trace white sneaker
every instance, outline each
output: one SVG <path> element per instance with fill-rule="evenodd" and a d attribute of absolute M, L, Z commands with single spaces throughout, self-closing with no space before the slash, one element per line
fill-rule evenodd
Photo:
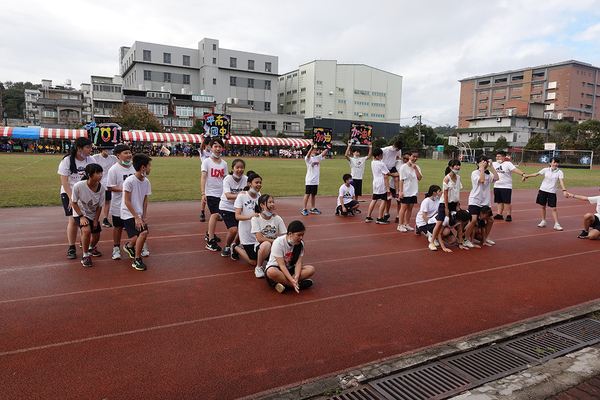
<path fill-rule="evenodd" d="M 411 227 L 407 224 L 406 223 L 405 227 L 407 231 L 414 231 L 414 228 Z"/>
<path fill-rule="evenodd" d="M 546 227 L 547 225 L 545 220 L 542 220 L 538 225 L 538 227 Z"/>
<path fill-rule="evenodd" d="M 496 244 L 493 240 L 488 237 L 486 239 L 486 243 L 491 244 L 489 245 L 494 245 Z"/>
<path fill-rule="evenodd" d="M 265 274 L 261 266 L 256 266 L 254 271 L 256 279 L 257 278 L 264 278 Z"/>
<path fill-rule="evenodd" d="M 400 225 L 397 227 L 397 231 L 403 232 L 407 232 L 407 230 L 405 226 L 404 225 Z"/>
<path fill-rule="evenodd" d="M 434 241 L 434 245 L 436 246 L 440 246 L 438 239 L 436 238 Z"/>
<path fill-rule="evenodd" d="M 141 252 L 141 256 L 144 257 L 148 257 L 150 254 L 149 249 L 148 251 L 147 245 L 148 244 L 144 243 L 143 248 Z"/>
<path fill-rule="evenodd" d="M 433 251 L 437 251 L 437 248 L 433 243 L 429 242 L 428 248 Z"/>
<path fill-rule="evenodd" d="M 112 258 L 113 260 L 117 260 L 121 259 L 121 256 L 120 247 L 116 246 L 114 246 L 112 252 Z"/>
<path fill-rule="evenodd" d="M 564 230 L 563 229 L 559 223 L 555 223 L 554 225 L 554 229 L 560 231 Z"/>
<path fill-rule="evenodd" d="M 463 242 L 463 246 L 467 247 L 468 248 L 474 248 L 474 247 L 473 243 L 469 240 L 464 240 Z"/>

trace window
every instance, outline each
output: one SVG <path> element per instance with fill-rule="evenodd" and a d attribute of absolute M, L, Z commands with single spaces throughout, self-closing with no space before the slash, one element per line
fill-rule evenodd
<path fill-rule="evenodd" d="M 492 110 L 492 114 L 496 115 L 499 114 L 503 114 L 503 108 L 495 108 L 493 109 Z"/>
<path fill-rule="evenodd" d="M 531 99 L 541 99 L 542 95 L 541 97 L 541 94 L 532 94 L 531 97 Z"/>
<path fill-rule="evenodd" d="M 43 117 L 50 118 L 57 118 L 58 114 L 57 115 L 57 111 L 43 111 Z"/>
<path fill-rule="evenodd" d="M 171 73 L 169 73 L 165 72 L 164 75 L 164 82 L 170 83 L 171 81 Z"/>
<path fill-rule="evenodd" d="M 254 79 L 250 78 L 249 77 L 247 87 L 250 88 L 254 88 Z"/>
<path fill-rule="evenodd" d="M 524 78 L 523 74 L 518 76 L 513 76 L 511 79 L 512 82 L 518 81 L 522 81 Z"/>
<path fill-rule="evenodd" d="M 495 84 L 501 83 L 505 83 L 507 82 L 507 78 L 506 77 L 504 78 L 496 78 L 494 81 Z"/>
<path fill-rule="evenodd" d="M 192 65 L 190 63 L 190 56 L 188 55 L 183 55 L 183 64 L 184 66 L 188 66 Z"/>
<path fill-rule="evenodd" d="M 248 100 L 247 102 L 249 106 L 254 106 L 254 101 L 252 100 Z"/>
<path fill-rule="evenodd" d="M 148 111 L 156 115 L 168 115 L 168 107 L 167 105 L 155 104 L 148 104 Z"/>
<path fill-rule="evenodd" d="M 266 80 L 265 83 L 265 90 L 271 90 L 271 81 Z"/>
<path fill-rule="evenodd" d="M 163 53 L 163 61 L 164 63 L 171 64 L 171 53 Z"/>
<path fill-rule="evenodd" d="M 299 73 L 301 73 L 301 75 L 306 74 L 306 70 L 303 70 Z"/>
<path fill-rule="evenodd" d="M 230 76 L 230 86 L 236 86 L 237 82 L 237 78 L 232 76 L 231 78 Z"/>
<path fill-rule="evenodd" d="M 300 90 L 301 92 L 305 92 L 306 90 L 306 88 L 301 88 Z"/>
<path fill-rule="evenodd" d="M 213 51 L 216 51 L 217 49 L 217 48 L 216 44 L 213 44 Z"/>
<path fill-rule="evenodd" d="M 178 116 L 189 117 L 193 117 L 193 107 L 189 106 L 176 106 L 176 115 Z"/>
<path fill-rule="evenodd" d="M 271 111 L 271 103 L 269 102 L 265 102 L 264 105 L 264 111 Z"/>
<path fill-rule="evenodd" d="M 274 121 L 258 121 L 258 126 L 260 129 L 267 130 L 272 130 L 270 131 L 276 130 L 276 122 Z"/>
<path fill-rule="evenodd" d="M 344 92 L 344 88 L 338 88 L 338 91 L 343 92 Z"/>
<path fill-rule="evenodd" d="M 478 84 L 479 86 L 483 86 L 488 85 L 490 84 L 490 80 L 481 80 L 483 81 L 479 81 Z"/>
<path fill-rule="evenodd" d="M 532 76 L 533 79 L 539 78 L 543 78 L 545 76 L 545 72 L 536 72 L 538 73 L 533 73 Z"/>
<path fill-rule="evenodd" d="M 380 107 L 384 107 L 387 106 L 383 103 L 371 103 L 372 106 Z"/>
<path fill-rule="evenodd" d="M 216 85 L 217 83 L 217 79 L 215 78 L 213 78 L 213 85 Z"/>
<path fill-rule="evenodd" d="M 377 96 L 386 97 L 386 93 L 376 92 L 372 92 L 372 95 Z"/>
<path fill-rule="evenodd" d="M 342 100 L 340 99 L 339 98 L 338 103 L 345 104 L 346 102 L 346 100 Z"/>
<path fill-rule="evenodd" d="M 242 119 L 233 118 L 231 124 L 232 129 L 235 130 L 250 130 L 250 120 L 240 120 Z"/>
<path fill-rule="evenodd" d="M 286 93 L 287 95 L 291 95 L 291 91 L 287 91 Z"/>
<path fill-rule="evenodd" d="M 218 59 L 214 58 L 212 60 L 213 65 L 216 65 L 217 64 L 217 60 Z"/>
<path fill-rule="evenodd" d="M 322 92 L 316 92 L 315 94 L 318 96 L 322 96 Z"/>
<path fill-rule="evenodd" d="M 543 84 L 541 83 L 536 83 L 532 85 L 532 89 L 541 89 L 543 86 Z"/>
<path fill-rule="evenodd" d="M 356 94 L 361 94 L 368 95 L 371 93 L 368 91 L 358 90 L 354 90 L 355 95 Z"/>
<path fill-rule="evenodd" d="M 297 93 L 297 90 L 292 90 L 292 94 L 293 94 Z"/>
<path fill-rule="evenodd" d="M 318 80 L 317 79 L 316 84 L 321 84 L 322 86 L 323 82 L 323 81 Z"/>
<path fill-rule="evenodd" d="M 74 95 L 70 95 L 69 98 L 72 100 L 78 100 L 78 96 Z"/>
<path fill-rule="evenodd" d="M 283 131 L 287 131 L 300 132 L 300 123 L 298 122 L 284 122 L 283 125 Z"/>
<path fill-rule="evenodd" d="M 147 50 L 143 50 L 143 61 L 151 61 L 151 51 Z"/>
<path fill-rule="evenodd" d="M 254 62 L 255 64 L 254 60 L 248 60 L 248 70 L 254 70 Z"/>
<path fill-rule="evenodd" d="M 231 57 L 230 58 L 230 67 L 233 68 L 237 68 L 237 58 Z"/>
<path fill-rule="evenodd" d="M 505 101 L 505 98 L 496 98 L 495 100 L 494 98 L 494 103 L 501 103 Z M 482 103 L 480 102 L 481 103 L 479 104 L 484 104 L 488 102 L 484 102 Z"/>
<path fill-rule="evenodd" d="M 265 62 L 265 72 L 271 72 L 271 62 Z"/>
<path fill-rule="evenodd" d="M 515 87 L 511 90 L 514 91 L 522 91 L 522 87 Z"/>
<path fill-rule="evenodd" d="M 322 105 L 320 104 L 316 104 L 315 107 L 320 108 L 322 108 Z"/>
<path fill-rule="evenodd" d="M 66 94 L 62 94 L 62 99 L 68 99 L 68 95 Z"/>
<path fill-rule="evenodd" d="M 480 99 L 479 102 L 479 104 L 486 104 L 488 100 L 486 99 Z"/>
<path fill-rule="evenodd" d="M 190 75 L 185 75 L 184 73 L 183 78 L 183 84 L 185 85 L 189 85 L 190 83 Z"/>
<path fill-rule="evenodd" d="M 339 114 L 343 114 L 345 112 L 341 111 L 336 112 Z"/>
<path fill-rule="evenodd" d="M 493 93 L 505 93 L 506 89 L 497 89 L 493 91 L 495 92 Z"/>
<path fill-rule="evenodd" d="M 302 99 L 301 98 L 300 103 L 305 103 L 306 101 L 306 99 Z"/>

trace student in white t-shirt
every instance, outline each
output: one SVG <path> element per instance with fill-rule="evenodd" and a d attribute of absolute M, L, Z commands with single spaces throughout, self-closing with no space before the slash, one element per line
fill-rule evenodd
<path fill-rule="evenodd" d="M 401 204 L 401 208 L 399 214 L 399 223 L 397 230 L 401 232 L 413 231 L 409 224 L 414 204 L 417 204 L 418 183 L 422 178 L 420 167 L 416 165 L 419 155 L 418 150 L 413 150 L 409 152 L 409 161 L 401 166 L 399 173 L 400 175 L 400 179 L 398 189 L 398 194 Z"/>
<path fill-rule="evenodd" d="M 105 189 L 101 183 L 103 176 L 103 168 L 98 164 L 93 163 L 86 166 L 83 180 L 75 184 L 72 191 L 73 213 L 74 220 L 81 232 L 81 239 L 83 251 L 83 256 L 81 262 L 84 267 L 89 267 L 93 266 L 90 256 L 99 257 L 101 254 L 96 247 L 100 237 L 101 228 L 99 219 L 101 214 L 102 208 L 105 202 Z"/>
<path fill-rule="evenodd" d="M 302 215 L 316 214 L 322 214 L 316 207 L 316 196 L 317 194 L 320 176 L 320 164 L 325 158 L 325 156 L 329 150 L 325 148 L 319 155 L 317 149 L 313 147 L 312 143 L 308 150 L 305 158 L 305 162 L 307 167 L 307 171 L 305 179 L 305 195 L 303 199 L 303 204 Z M 309 197 L 311 202 L 311 209 L 307 211 L 307 208 Z"/>
<path fill-rule="evenodd" d="M 494 219 L 497 220 L 504 220 L 503 214 L 505 206 L 507 214 L 506 219 L 507 222 L 511 222 L 512 218 L 511 214 L 512 210 L 511 202 L 512 186 L 513 186 L 512 173 L 516 173 L 522 176 L 525 174 L 512 163 L 506 160 L 507 155 L 505 151 L 501 150 L 496 153 L 496 161 L 492 163 L 492 166 L 496 171 L 500 179 L 494 183 L 494 202 L 498 204 L 498 212 Z"/>
<path fill-rule="evenodd" d="M 141 257 L 142 250 L 148 234 L 148 223 L 147 214 L 148 196 L 152 194 L 150 181 L 145 177 L 151 173 L 151 158 L 145 154 L 139 153 L 132 156 L 133 166 L 136 171 L 134 175 L 129 176 L 123 183 L 123 195 L 121 209 L 121 217 L 126 232 L 130 241 L 123 246 L 123 248 L 133 261 L 131 266 L 137 270 L 146 270 L 147 268 Z"/>
<path fill-rule="evenodd" d="M 219 213 L 222 217 L 225 224 L 228 229 L 227 236 L 225 240 L 225 245 L 221 254 L 224 258 L 231 256 L 231 246 L 236 238 L 238 231 L 238 222 L 235 216 L 235 201 L 239 193 L 243 191 L 247 184 L 247 176 L 244 175 L 245 167 L 245 162 L 241 159 L 234 159 L 232 162 L 231 173 L 224 178 L 223 183 L 223 192 L 220 199 L 219 208 Z"/>
<path fill-rule="evenodd" d="M 258 200 L 258 208 L 255 210 L 260 213 L 258 217 L 253 217 L 251 221 L 251 233 L 256 236 L 257 244 L 257 264 L 255 268 L 255 276 L 262 279 L 265 275 L 262 263 L 269 260 L 272 244 L 278 237 L 288 232 L 281 217 L 275 213 L 275 202 L 273 197 L 268 194 L 262 194 Z"/>
<path fill-rule="evenodd" d="M 443 180 L 442 193 L 438 210 L 436 226 L 433 232 L 433 238 L 437 238 L 439 234 L 446 216 L 459 210 L 460 208 L 460 190 L 462 186 L 459 173 L 461 168 L 461 162 L 457 159 L 451 159 L 448 163 L 445 172 L 445 176 Z M 462 244 L 463 236 L 463 226 L 461 225 L 458 232 L 459 234 L 458 238 L 460 243 Z"/>
<path fill-rule="evenodd" d="M 336 212 L 334 214 L 344 216 L 354 216 L 354 212 L 358 211 L 359 204 L 354 198 L 355 192 L 355 188 L 351 185 L 353 179 L 351 174 L 344 174 L 343 177 L 344 184 L 341 185 L 338 194 Z"/>
<path fill-rule="evenodd" d="M 373 197 L 369 206 L 365 222 L 368 223 L 373 221 L 371 215 L 378 200 L 381 200 L 378 216 L 376 222 L 378 224 L 389 224 L 389 220 L 383 217 L 389 192 L 389 184 L 388 177 L 390 173 L 387 167 L 382 161 L 383 153 L 381 148 L 375 148 L 373 151 L 373 159 L 371 166 L 373 177 Z"/>
<path fill-rule="evenodd" d="M 284 236 L 280 236 L 272 242 L 270 258 L 265 269 L 265 278 L 270 287 L 274 287 L 279 293 L 283 293 L 287 287 L 292 287 L 298 294 L 300 290 L 309 288 L 313 285 L 313 281 L 309 278 L 314 274 L 315 270 L 312 265 L 303 265 L 304 247 L 303 239 L 306 229 L 304 225 L 301 221 L 296 220 L 291 222 L 287 228 L 287 232 Z"/>
<path fill-rule="evenodd" d="M 251 232 L 252 226 L 252 217 L 258 217 L 259 213 L 256 211 L 262 185 L 262 179 L 257 173 L 249 173 L 247 182 L 249 187 L 248 191 L 240 192 L 237 197 L 234 204 L 235 208 L 235 218 L 239 221 L 238 232 L 240 245 L 232 244 L 231 252 L 233 260 L 240 257 L 253 266 L 257 266 L 257 250 L 256 246 L 257 242 L 256 236 Z"/>
<path fill-rule="evenodd" d="M 394 187 L 397 188 L 399 187 L 399 172 L 396 167 L 396 160 L 402 157 L 401 145 L 402 147 L 402 142 L 398 140 L 393 145 L 382 148 L 383 156 L 382 161 L 386 166 L 390 172 L 390 176 L 394 179 Z M 388 213 L 391 203 L 391 199 L 387 199 L 389 204 L 385 207 Z M 396 194 L 395 199 L 399 202 L 399 196 L 400 195 Z"/>
<path fill-rule="evenodd" d="M 364 171 L 367 160 L 371 158 L 372 154 L 372 146 L 370 142 L 368 145 L 369 151 L 367 157 L 360 157 L 360 150 L 356 147 L 352 152 L 352 157 L 350 157 L 351 149 L 351 140 L 348 141 L 348 146 L 346 150 L 345 156 L 351 167 L 352 185 L 354 187 L 355 193 L 354 200 L 358 201 L 358 199 L 362 194 L 362 180 L 364 175 Z M 359 213 L 360 213 L 360 210 L 355 210 Z"/>
<path fill-rule="evenodd" d="M 558 221 L 558 214 L 556 209 L 557 203 L 556 189 L 559 182 L 563 190 L 563 194 L 567 199 L 567 191 L 564 182 L 564 176 L 563 171 L 559 169 L 559 159 L 553 156 L 550 160 L 550 167 L 542 169 L 538 173 L 530 174 L 524 174 L 522 180 L 523 181 L 527 178 L 535 177 L 542 174 L 544 177 L 537 196 L 536 203 L 541 206 L 542 221 L 538 225 L 538 227 L 546 227 L 546 206 L 551 208 L 554 220 L 555 221 L 554 228 L 556 230 L 562 231 L 563 229 Z"/>
<path fill-rule="evenodd" d="M 107 190 L 107 186 L 108 172 L 112 166 L 118 162 L 117 156 L 108 153 L 108 149 L 102 149 L 100 153 L 93 156 L 95 163 L 101 166 L 104 172 L 103 177 L 101 183 L 106 190 L 105 197 L 104 214 L 104 218 L 102 222 L 102 226 L 110 228 L 113 225 L 109 222 L 108 218 L 111 200 L 111 192 Z"/>
<path fill-rule="evenodd" d="M 456 212 L 450 212 L 450 215 L 446 215 L 443 220 L 437 238 L 438 242 L 444 252 L 452 252 L 452 250 L 446 247 L 446 244 L 452 245 L 458 243 L 459 249 L 468 250 L 470 249 L 462 245 L 462 236 L 463 228 L 471 221 L 471 215 L 465 210 L 460 210 Z M 453 230 L 454 229 L 456 230 L 457 236 L 454 235 Z M 430 245 L 430 250 L 436 249 L 434 245 L 433 249 Z"/>
<path fill-rule="evenodd" d="M 216 226 L 219 215 L 219 205 L 221 196 L 223 192 L 223 180 L 227 174 L 227 162 L 221 158 L 224 145 L 221 138 L 213 138 L 210 143 L 210 147 L 212 151 L 212 156 L 203 161 L 201 169 L 202 173 L 201 178 L 201 184 L 202 198 L 205 198 L 211 214 L 208 224 L 208 230 L 205 236 L 207 242 L 206 249 L 213 251 L 221 251 L 221 247 L 216 243 L 221 240 L 215 234 Z"/>
<path fill-rule="evenodd" d="M 416 227 L 421 233 L 426 235 L 430 241 L 437 221 L 436 218 L 439 206 L 439 198 L 441 194 L 441 188 L 436 185 L 431 185 L 428 191 L 425 195 L 425 198 L 421 204 L 420 209 L 416 217 Z M 431 242 L 429 244 L 431 250 L 433 250 Z"/>
<path fill-rule="evenodd" d="M 93 163 L 93 158 L 91 157 L 92 143 L 90 139 L 86 137 L 78 137 L 70 149 L 70 153 L 63 158 L 59 165 L 57 173 L 60 175 L 61 183 L 61 200 L 65 214 L 68 218 L 67 231 L 67 236 L 69 244 L 67 255 L 68 260 L 77 258 L 75 245 L 77 237 L 78 227 L 73 219 L 72 210 L 72 203 L 71 199 L 73 186 L 83 178 L 85 172 L 85 168 L 88 164 Z"/>
<path fill-rule="evenodd" d="M 589 201 L 590 204 L 596 204 L 596 213 L 586 213 L 583 218 L 584 229 L 581 234 L 578 235 L 578 238 L 594 240 L 600 237 L 600 196 L 588 197 L 580 195 L 576 195 L 568 192 L 566 192 L 567 198 L 574 198 L 585 201 Z"/>
<path fill-rule="evenodd" d="M 212 153 L 210 150 L 210 145 L 211 137 L 205 137 L 199 149 L 199 154 L 201 163 L 206 159 L 211 157 Z M 200 222 L 205 222 L 206 220 L 205 216 L 206 198 L 203 196 L 201 200 L 201 211 Z"/>

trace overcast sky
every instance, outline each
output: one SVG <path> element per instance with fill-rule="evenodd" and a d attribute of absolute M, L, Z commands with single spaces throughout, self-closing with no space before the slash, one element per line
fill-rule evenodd
<path fill-rule="evenodd" d="M 203 37 L 219 39 L 220 47 L 279 56 L 280 74 L 297 68 L 300 64 L 317 59 L 334 59 L 341 63 L 362 63 L 403 76 L 402 125 L 415 123 L 411 116 L 422 115 L 423 122 L 431 126 L 456 125 L 459 99 L 459 79 L 479 75 L 575 59 L 600 67 L 600 0 L 579 0 L 574 2 L 553 0 L 488 1 L 484 0 L 427 1 L 385 0 L 322 0 L 286 1 L 264 0 L 246 1 L 234 0 L 216 1 L 194 0 L 65 1 L 59 0 L 6 0 L 0 10 L 0 81 L 28 81 L 41 84 L 41 79 L 50 79 L 57 85 L 70 78 L 74 87 L 90 82 L 90 75 L 112 76 L 118 74 L 118 51 L 121 46 L 131 46 L 135 40 L 194 48 Z"/>

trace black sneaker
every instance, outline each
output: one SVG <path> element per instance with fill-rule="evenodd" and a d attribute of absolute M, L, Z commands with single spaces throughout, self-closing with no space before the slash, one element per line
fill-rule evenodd
<path fill-rule="evenodd" d="M 356 214 L 360 214 L 361 213 L 360 209 L 357 209 L 353 212 Z"/>
<path fill-rule="evenodd" d="M 389 224 L 390 222 L 384 218 L 379 218 L 376 220 L 376 224 Z"/>
<path fill-rule="evenodd" d="M 588 237 L 588 231 L 584 230 L 576 237 L 580 238 L 585 239 Z"/>
<path fill-rule="evenodd" d="M 499 214 L 497 214 L 492 218 L 495 220 L 504 220 L 503 216 Z"/>
<path fill-rule="evenodd" d="M 395 223 L 398 224 L 399 222 L 399 217 L 398 215 L 395 219 Z"/>
<path fill-rule="evenodd" d="M 368 223 L 373 222 L 373 219 L 370 217 L 366 217 L 365 222 Z"/>
<path fill-rule="evenodd" d="M 135 251 L 132 249 L 128 247 L 128 243 L 126 243 L 123 247 L 123 248 L 128 255 L 133 259 L 135 258 Z"/>
<path fill-rule="evenodd" d="M 388 214 L 384 214 L 384 217 L 382 219 L 386 221 L 388 221 L 391 216 L 389 213 Z"/>
<path fill-rule="evenodd" d="M 137 270 L 142 271 L 147 270 L 147 267 L 143 262 L 141 258 L 136 258 L 132 263 L 132 267 Z"/>
<path fill-rule="evenodd" d="M 225 246 L 221 254 L 222 257 L 230 257 L 231 253 L 231 247 L 227 246 Z"/>
<path fill-rule="evenodd" d="M 105 227 L 109 228 L 113 226 L 108 220 L 107 218 L 104 218 L 102 224 L 103 227 Z"/>
<path fill-rule="evenodd" d="M 200 222 L 205 222 L 206 220 L 204 211 L 202 211 L 201 214 L 200 218 Z"/>
<path fill-rule="evenodd" d="M 102 256 L 102 253 L 100 251 L 99 252 L 95 246 L 94 248 L 93 248 L 89 250 L 89 254 L 94 257 L 98 257 Z"/>
<path fill-rule="evenodd" d="M 307 279 L 300 281 L 298 285 L 299 286 L 299 290 L 304 290 L 309 288 L 313 286 L 313 281 L 310 279 Z"/>
<path fill-rule="evenodd" d="M 511 222 L 512 220 L 512 219 L 511 215 L 507 215 L 506 219 L 504 220 L 507 222 Z"/>
<path fill-rule="evenodd" d="M 92 267 L 93 265 L 93 263 L 90 256 L 87 256 L 82 258 L 81 262 L 84 267 Z"/>
<path fill-rule="evenodd" d="M 211 251 L 221 251 L 221 248 L 213 238 L 212 240 L 208 241 L 205 247 L 207 249 Z"/>
<path fill-rule="evenodd" d="M 205 241 L 209 241 L 210 240 L 208 232 L 206 232 L 205 237 Z M 215 238 L 216 242 L 220 242 L 221 240 L 221 238 L 217 237 L 216 233 L 214 236 L 214 240 Z"/>
<path fill-rule="evenodd" d="M 67 255 L 67 259 L 76 259 L 77 257 L 75 246 L 70 246 L 68 249 Z"/>
<path fill-rule="evenodd" d="M 340 215 L 340 211 L 339 208 L 336 208 L 335 215 L 338 216 Z"/>
<path fill-rule="evenodd" d="M 234 243 L 231 247 L 231 259 L 235 261 L 238 261 L 239 259 L 239 255 L 236 251 L 235 249 L 238 245 Z"/>

